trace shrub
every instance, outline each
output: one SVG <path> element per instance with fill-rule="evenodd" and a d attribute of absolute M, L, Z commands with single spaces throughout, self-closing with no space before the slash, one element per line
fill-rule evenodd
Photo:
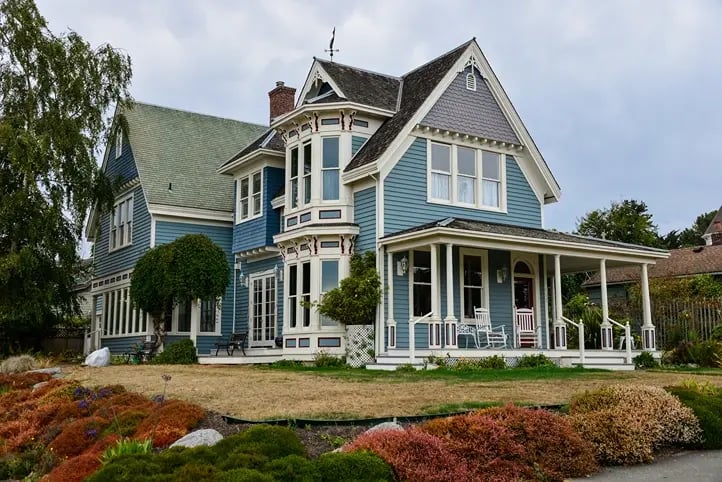
<path fill-rule="evenodd" d="M 481 369 L 503 369 L 507 368 L 506 362 L 503 356 L 494 355 L 493 356 L 476 359 L 469 359 L 461 358 L 457 360 L 456 364 L 450 367 L 452 370 L 459 371 L 475 371 Z"/>
<path fill-rule="evenodd" d="M 164 473 L 157 461 L 162 456 L 156 455 L 147 454 L 143 455 L 127 455 L 116 458 L 101 468 L 86 479 L 86 482 L 104 482 L 108 481 L 119 482 L 135 482 L 147 479 L 146 477 Z"/>
<path fill-rule="evenodd" d="M 522 408 L 510 404 L 504 407 L 495 407 L 482 410 L 479 414 L 492 419 L 512 433 L 514 440 L 525 448 L 527 455 L 526 463 L 531 467 L 535 466 L 551 480 L 561 480 L 567 477 L 582 477 L 597 471 L 593 446 L 574 430 L 567 418 L 545 410 Z"/>
<path fill-rule="evenodd" d="M 642 369 L 655 368 L 660 365 L 650 352 L 644 351 L 638 355 L 633 358 L 634 365 L 638 369 Z"/>
<path fill-rule="evenodd" d="M 530 354 L 526 354 L 519 358 L 514 368 L 534 368 L 543 367 L 556 368 L 557 366 L 553 361 L 543 354 L 538 354 L 534 355 Z"/>
<path fill-rule="evenodd" d="M 218 474 L 217 478 L 215 480 L 218 482 L 275 482 L 275 479 L 271 475 L 265 474 L 257 470 L 244 468 L 240 468 Z"/>
<path fill-rule="evenodd" d="M 24 354 L 25 355 L 13 356 L 8 358 L 0 364 L 0 373 L 5 374 L 12 374 L 26 372 L 34 369 L 37 367 L 37 363 L 34 357 Z"/>
<path fill-rule="evenodd" d="M 722 358 L 722 343 L 712 340 L 708 341 L 683 341 L 678 344 L 670 354 L 666 357 L 668 362 L 672 364 L 690 364 L 697 365 L 701 367 L 710 367 L 712 368 L 720 366 L 720 358 Z"/>
<path fill-rule="evenodd" d="M 44 480 L 51 482 L 82 482 L 90 475 L 97 471 L 101 464 L 97 453 L 89 453 L 71 458 L 54 468 Z"/>
<path fill-rule="evenodd" d="M 345 358 L 341 357 L 337 357 L 329 354 L 323 351 L 320 351 L 314 354 L 314 366 L 316 367 L 337 368 L 346 366 Z"/>
<path fill-rule="evenodd" d="M 346 482 L 381 481 L 394 481 L 394 475 L 390 467 L 379 457 L 371 453 L 363 452 L 355 452 L 353 453 L 331 453 L 320 456 L 315 462 L 315 467 L 317 468 L 321 482 L 333 482 L 341 480 Z"/>
<path fill-rule="evenodd" d="M 238 452 L 257 453 L 272 459 L 284 457 L 291 455 L 306 456 L 306 449 L 296 434 L 291 430 L 285 427 L 266 425 L 257 425 L 241 433 L 224 439 L 214 446 L 215 451 L 220 454 L 231 452 Z"/>
<path fill-rule="evenodd" d="M 264 472 L 273 477 L 274 480 L 281 482 L 287 482 L 311 480 L 319 480 L 318 472 L 314 464 L 306 458 L 296 455 L 290 455 L 285 457 L 271 461 L 265 465 Z M 344 480 L 343 478 L 335 480 Z"/>
<path fill-rule="evenodd" d="M 170 344 L 165 348 L 163 352 L 157 355 L 152 359 L 152 363 L 157 364 L 193 364 L 197 363 L 197 358 L 196 349 L 192 340 L 188 339 L 184 339 Z"/>
<path fill-rule="evenodd" d="M 376 454 L 392 467 L 398 479 L 420 482 L 430 481 L 439 482 L 454 482 L 464 480 L 474 480 L 465 460 L 457 456 L 440 438 L 413 428 L 405 431 L 391 430 L 380 430 L 363 434 L 343 449 L 347 452 L 370 451 Z"/>
<path fill-rule="evenodd" d="M 68 457 L 80 455 L 87 448 L 94 444 L 102 430 L 110 424 L 107 420 L 99 417 L 89 417 L 76 420 L 66 425 L 60 434 L 52 441 L 48 447 L 57 457 Z"/>
<path fill-rule="evenodd" d="M 146 454 L 151 452 L 152 448 L 152 441 L 149 439 L 142 441 L 124 438 L 117 441 L 115 445 L 108 448 L 101 457 L 101 462 L 105 464 L 118 457 L 124 455 Z"/>
<path fill-rule="evenodd" d="M 276 368 L 295 368 L 304 366 L 302 361 L 296 360 L 292 360 L 285 359 L 279 360 L 274 362 L 270 364 L 271 367 Z"/>
<path fill-rule="evenodd" d="M 136 433 L 136 438 L 142 439 L 152 438 L 154 447 L 163 447 L 171 444 L 179 438 L 183 436 L 203 418 L 205 414 L 202 408 L 196 405 L 187 402 L 175 400 L 171 400 L 162 404 L 159 408 L 141 422 L 138 427 Z"/>
<path fill-rule="evenodd" d="M 722 342 L 722 324 L 717 324 L 713 329 L 711 333 L 711 339 L 718 342 Z"/>
<path fill-rule="evenodd" d="M 694 444 L 699 440 L 701 433 L 699 423 L 691 410 L 683 405 L 677 398 L 660 388 L 647 386 L 613 385 L 578 395 L 572 398 L 570 405 L 572 424 L 582 435 L 594 445 L 599 462 L 617 464 L 636 463 L 650 460 L 654 449 L 665 446 Z"/>
<path fill-rule="evenodd" d="M 722 390 L 709 386 L 702 388 L 698 388 L 672 387 L 667 389 L 674 395 L 679 398 L 684 405 L 692 409 L 695 415 L 698 419 L 703 433 L 703 442 L 699 445 L 706 449 L 722 449 Z"/>
<path fill-rule="evenodd" d="M 407 364 L 402 364 L 397 366 L 395 369 L 396 372 L 407 373 L 414 373 L 417 371 L 415 367 L 411 364 L 409 363 L 405 363 Z"/>

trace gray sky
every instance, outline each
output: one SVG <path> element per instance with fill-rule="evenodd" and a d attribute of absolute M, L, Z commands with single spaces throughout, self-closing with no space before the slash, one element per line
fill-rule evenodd
<path fill-rule="evenodd" d="M 718 147 L 722 124 L 722 2 L 696 0 L 596 1 L 422 1 L 363 0 L 327 1 L 133 0 L 38 0 L 39 8 L 55 33 L 72 28 L 94 45 L 106 42 L 131 54 L 134 72 L 132 96 L 145 102 L 259 123 L 268 122 L 268 93 L 277 79 L 300 89 L 314 56 L 323 56 L 335 25 L 338 62 L 398 76 L 475 36 L 559 182 L 563 193 L 561 201 L 545 209 L 546 227 L 570 231 L 586 212 L 629 197 L 647 202 L 661 233 L 690 226 L 697 214 L 718 208 L 722 202 L 722 155 Z"/>

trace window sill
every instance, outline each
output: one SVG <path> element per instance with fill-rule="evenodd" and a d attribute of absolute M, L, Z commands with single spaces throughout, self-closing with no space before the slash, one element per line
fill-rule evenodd
<path fill-rule="evenodd" d="M 134 244 L 131 242 L 124 245 L 114 248 L 109 248 L 108 253 L 111 253 L 119 251 L 132 246 Z"/>
<path fill-rule="evenodd" d="M 235 224 L 238 225 L 243 224 L 250 221 L 264 217 L 262 213 L 259 214 L 255 215 L 254 216 L 242 219 L 237 219 Z"/>
<path fill-rule="evenodd" d="M 498 213 L 505 214 L 507 213 L 506 209 L 488 206 L 479 206 L 470 204 L 466 204 L 455 202 L 434 199 L 428 198 L 426 203 L 447 206 L 457 207 L 467 209 L 479 211 L 492 212 Z"/>

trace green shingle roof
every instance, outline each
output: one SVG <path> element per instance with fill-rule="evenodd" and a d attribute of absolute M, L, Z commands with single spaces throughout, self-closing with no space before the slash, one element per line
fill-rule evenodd
<path fill-rule="evenodd" d="M 148 203 L 226 212 L 233 212 L 233 178 L 215 173 L 218 167 L 269 128 L 265 126 L 135 102 L 132 108 L 125 111 L 128 124 L 127 134 Z"/>

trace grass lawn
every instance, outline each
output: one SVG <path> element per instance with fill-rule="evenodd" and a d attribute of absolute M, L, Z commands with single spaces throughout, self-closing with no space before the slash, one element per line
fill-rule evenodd
<path fill-rule="evenodd" d="M 163 392 L 162 374 L 171 375 L 166 396 L 194 402 L 210 410 L 249 419 L 264 419 L 280 417 L 342 418 L 416 415 L 442 409 L 473 407 L 483 402 L 538 404 L 565 404 L 573 393 L 614 383 L 647 384 L 657 386 L 676 385 L 687 378 L 722 386 L 722 370 L 708 370 L 701 374 L 695 372 L 659 371 L 614 372 L 577 369 L 545 369 L 489 370 L 474 372 L 451 372 L 443 370 L 410 373 L 373 371 L 349 369 L 282 368 L 239 366 L 159 365 L 120 365 L 102 368 L 64 367 L 69 376 L 88 386 L 122 384 L 128 389 L 150 396 Z"/>

